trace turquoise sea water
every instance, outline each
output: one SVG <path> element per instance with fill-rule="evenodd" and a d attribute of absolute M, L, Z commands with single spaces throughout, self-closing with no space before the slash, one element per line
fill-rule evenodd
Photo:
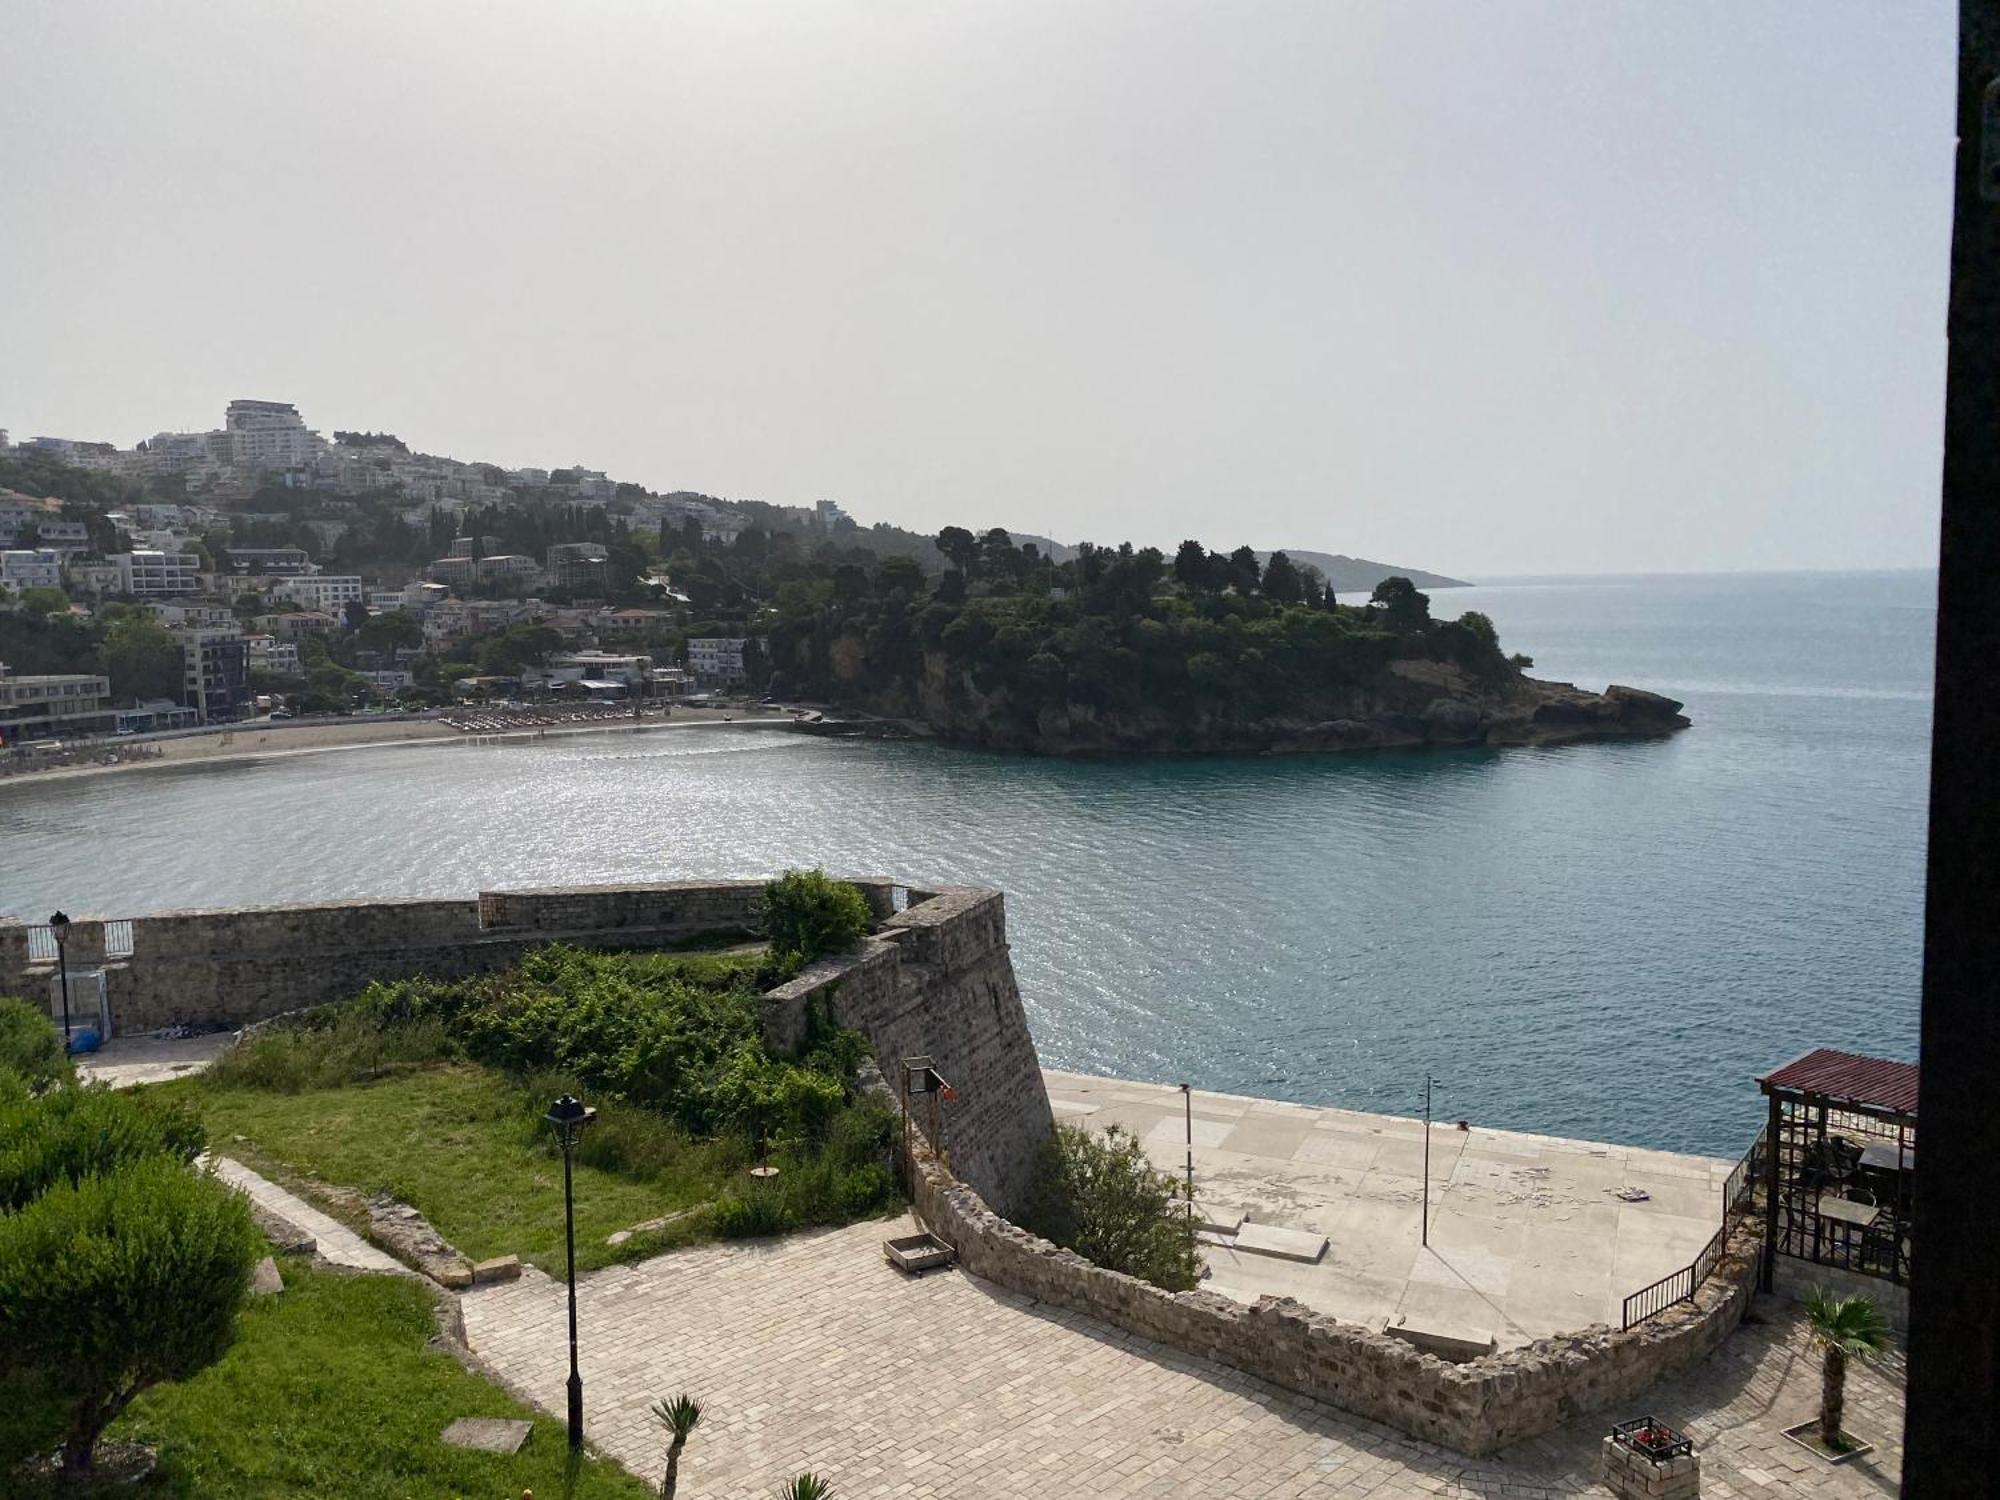
<path fill-rule="evenodd" d="M 1083 1070 L 1398 1113 L 1413 1110 L 1426 1068 L 1442 1077 L 1440 1111 L 1486 1124 L 1716 1153 L 1740 1151 L 1759 1118 L 1752 1073 L 1817 1044 L 1915 1056 L 1935 577 L 1923 574 L 1551 579 L 1437 592 L 1436 613 L 1483 609 L 1544 677 L 1650 687 L 1686 699 L 1696 727 L 1666 742 L 1373 756 L 1066 762 L 729 729 L 602 735 L 530 746 L 393 748 L 0 788 L 0 911 L 38 918 L 56 906 L 122 916 L 175 907 L 376 895 L 468 895 L 479 887 L 761 873 L 791 864 L 1005 888 L 1016 965 L 1044 1061 Z"/>

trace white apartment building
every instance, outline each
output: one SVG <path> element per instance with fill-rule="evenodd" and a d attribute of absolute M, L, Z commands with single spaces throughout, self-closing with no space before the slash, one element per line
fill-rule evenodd
<path fill-rule="evenodd" d="M 281 579 L 270 588 L 271 597 L 296 603 L 309 610 L 315 610 L 337 615 L 351 602 L 363 602 L 365 592 L 361 578 L 356 575 L 315 575 Z"/>
<path fill-rule="evenodd" d="M 56 550 L 44 548 L 33 550 L 14 550 L 0 551 L 0 592 L 21 592 L 31 588 L 60 588 L 62 584 L 62 555 Z"/>
<path fill-rule="evenodd" d="M 0 497 L 0 545 L 17 546 L 37 543 L 43 527 L 57 520 L 60 514 L 60 502 L 10 494 Z"/>
<path fill-rule="evenodd" d="M 151 549 L 138 549 L 108 559 L 119 568 L 119 591 L 141 599 L 192 594 L 200 591 L 200 560 L 195 554 Z"/>
<path fill-rule="evenodd" d="M 149 610 L 168 628 L 234 629 L 236 622 L 233 610 L 226 606 L 153 602 L 148 605 Z"/>
<path fill-rule="evenodd" d="M 747 680 L 743 654 L 749 638 L 695 638 L 687 641 L 688 669 L 697 680 L 705 685 L 740 685 Z"/>
<path fill-rule="evenodd" d="M 260 469 L 302 468 L 314 462 L 314 435 L 307 429 L 295 406 L 290 403 L 240 399 L 230 402 L 225 414 L 225 431 L 229 436 L 233 460 L 240 465 Z"/>

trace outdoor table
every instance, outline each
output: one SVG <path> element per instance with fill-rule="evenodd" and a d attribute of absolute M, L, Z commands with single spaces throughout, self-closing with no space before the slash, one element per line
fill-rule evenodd
<path fill-rule="evenodd" d="M 1867 1146 L 1860 1155 L 1859 1164 L 1863 1167 L 1872 1169 L 1914 1171 L 1915 1151 L 1913 1146 L 1903 1147 L 1900 1152 L 1895 1144 L 1878 1142 Z"/>
<path fill-rule="evenodd" d="M 1820 1196 L 1818 1207 L 1820 1216 L 1864 1228 L 1873 1224 L 1881 1211 L 1877 1207 L 1829 1194 Z"/>

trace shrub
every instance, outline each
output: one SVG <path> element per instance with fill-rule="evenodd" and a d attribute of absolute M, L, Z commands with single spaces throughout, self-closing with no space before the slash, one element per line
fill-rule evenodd
<path fill-rule="evenodd" d="M 1033 1231 L 1105 1268 L 1134 1275 L 1170 1291 L 1190 1290 L 1198 1284 L 1202 1266 L 1192 1232 L 1189 1208 L 1180 1183 L 1152 1167 L 1137 1137 L 1115 1125 L 1101 1135 L 1073 1126 L 1061 1126 L 1042 1146 L 1024 1220 Z"/>
<path fill-rule="evenodd" d="M 19 999 L 0 997 L 0 1070 L 17 1074 L 32 1094 L 73 1079 L 73 1066 L 65 1051 L 59 1029 L 40 1009 Z"/>
<path fill-rule="evenodd" d="M 852 949 L 873 924 L 867 903 L 857 886 L 830 878 L 821 870 L 791 870 L 765 885 L 760 905 L 760 926 L 775 956 L 799 966 L 831 953 Z"/>
<path fill-rule="evenodd" d="M 66 1407 L 63 1467 L 72 1474 L 88 1471 L 99 1434 L 140 1392 L 162 1381 L 185 1379 L 218 1359 L 233 1338 L 236 1312 L 247 1289 L 258 1243 L 246 1201 L 213 1179 L 195 1173 L 169 1157 L 157 1155 L 75 1183 L 60 1183 L 18 1212 L 0 1217 L 0 1340 L 12 1371 L 60 1398 Z"/>
<path fill-rule="evenodd" d="M 71 1086 L 0 1108 L 0 1212 L 17 1211 L 60 1184 L 73 1184 L 149 1156 L 166 1156 L 180 1166 L 192 1161 L 205 1145 L 205 1134 L 197 1113 L 184 1101 L 165 1102 L 152 1095 L 117 1092 L 101 1086 Z"/>

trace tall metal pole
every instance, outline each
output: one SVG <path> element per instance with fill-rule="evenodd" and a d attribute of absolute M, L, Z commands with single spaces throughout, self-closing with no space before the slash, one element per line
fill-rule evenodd
<path fill-rule="evenodd" d="M 1428 1201 L 1432 1104 L 1433 1076 L 1427 1072 L 1425 1076 L 1424 1095 L 1423 1194 L 1421 1232 L 1421 1243 L 1426 1247 L 1428 1243 Z"/>
<path fill-rule="evenodd" d="M 583 1410 L 582 1387 L 578 1363 L 578 1344 L 574 1241 L 574 1225 L 572 1171 L 572 1136 L 566 1128 L 563 1137 L 569 1347 L 570 1369 L 567 1385 L 568 1407 L 568 1442 L 573 1451 L 581 1450 L 583 1443 Z"/>
<path fill-rule="evenodd" d="M 1188 1221 L 1191 1231 L 1193 1224 L 1193 1172 L 1191 1106 L 1191 1084 L 1183 1082 L 1180 1087 L 1184 1097 L 1184 1109 L 1186 1156 L 1186 1196 Z"/>
<path fill-rule="evenodd" d="M 63 1021 L 64 1050 L 68 1052 L 71 1033 L 71 1024 L 66 959 L 66 935 L 58 934 L 57 939 L 59 959 L 60 986 Z"/>

